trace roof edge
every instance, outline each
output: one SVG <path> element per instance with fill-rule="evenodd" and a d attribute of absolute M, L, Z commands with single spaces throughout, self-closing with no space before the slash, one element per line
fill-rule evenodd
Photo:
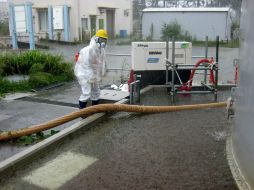
<path fill-rule="evenodd" d="M 222 7 L 224 8 L 220 7 L 222 8 L 147 8 L 143 9 L 143 12 L 229 12 L 230 8 L 228 7 Z"/>

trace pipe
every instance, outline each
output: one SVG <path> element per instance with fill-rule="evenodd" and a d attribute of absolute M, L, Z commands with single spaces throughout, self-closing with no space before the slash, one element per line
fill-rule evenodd
<path fill-rule="evenodd" d="M 208 36 L 206 36 L 205 47 L 205 57 L 207 60 L 208 56 Z M 205 70 L 204 75 L 204 83 L 207 84 L 207 70 Z"/>
<path fill-rule="evenodd" d="M 172 40 L 172 67 L 171 72 L 172 70 L 171 75 L 171 92 L 172 102 L 174 102 L 175 90 L 175 85 L 174 87 L 175 83 L 175 38 L 173 35 Z"/>
<path fill-rule="evenodd" d="M 214 89 L 215 89 L 214 91 L 215 101 L 217 101 L 218 81 L 218 72 L 219 56 L 219 36 L 217 36 L 216 39 L 216 55 L 215 70 L 215 80 Z"/>
<path fill-rule="evenodd" d="M 192 84 L 192 82 L 195 72 L 198 68 L 201 63 L 206 63 L 213 64 L 213 59 L 210 60 L 206 59 L 202 59 L 198 61 L 195 66 L 195 69 L 192 70 L 189 80 L 189 88 L 191 88 Z M 210 76 L 213 84 L 215 83 L 214 78 L 213 70 L 210 70 Z"/>
<path fill-rule="evenodd" d="M 179 91 L 175 93 L 179 94 L 205 94 L 214 93 L 211 91 Z"/>
<path fill-rule="evenodd" d="M 212 70 L 210 68 L 206 67 L 202 67 L 204 66 L 198 68 L 194 67 L 187 67 L 177 68 L 177 70 Z"/>
<path fill-rule="evenodd" d="M 120 54 L 110 53 L 106 53 L 106 56 L 131 56 L 131 54 Z"/>
<path fill-rule="evenodd" d="M 223 107 L 227 106 L 227 102 L 220 102 L 216 103 L 200 104 L 192 105 L 170 106 L 143 106 L 135 105 L 113 104 L 102 104 L 93 106 L 73 112 L 64 116 L 41 124 L 35 125 L 29 128 L 25 128 L 17 130 L 12 131 L 0 132 L 0 141 L 5 141 L 10 139 L 17 138 L 22 136 L 29 135 L 42 131 L 47 130 L 60 125 L 78 118 L 83 116 L 87 116 L 95 113 L 106 112 L 127 112 L 150 113 L 157 113 L 168 112 L 188 110 L 192 110 L 208 108 Z"/>
<path fill-rule="evenodd" d="M 169 69 L 169 60 L 168 62 L 169 55 L 169 41 L 167 38 L 166 43 L 166 61 L 167 59 L 166 64 L 166 85 L 168 85 L 169 73 L 168 75 Z"/>

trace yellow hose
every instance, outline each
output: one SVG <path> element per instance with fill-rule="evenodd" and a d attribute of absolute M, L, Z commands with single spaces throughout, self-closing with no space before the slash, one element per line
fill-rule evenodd
<path fill-rule="evenodd" d="M 217 103 L 200 104 L 192 105 L 170 106 L 142 106 L 136 105 L 114 104 L 102 104 L 90 107 L 77 111 L 71 113 L 66 115 L 47 122 L 41 124 L 35 125 L 29 128 L 25 128 L 17 130 L 4 132 L 0 132 L 0 141 L 4 141 L 9 139 L 16 138 L 27 135 L 29 135 L 52 128 L 73 120 L 82 116 L 90 115 L 95 113 L 106 112 L 120 112 L 122 111 L 127 112 L 150 113 L 156 113 L 169 112 L 187 110 L 193 110 L 207 108 L 221 107 L 225 107 L 227 104 L 227 102 L 219 102 Z"/>

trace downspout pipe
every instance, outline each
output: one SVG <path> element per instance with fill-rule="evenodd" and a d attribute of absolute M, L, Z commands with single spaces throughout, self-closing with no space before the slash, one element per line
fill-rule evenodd
<path fill-rule="evenodd" d="M 34 50 L 35 48 L 34 35 L 33 22 L 32 7 L 32 3 L 29 2 L 25 4 L 26 9 L 27 21 L 28 30 L 29 36 L 29 40 L 30 50 Z"/>
<path fill-rule="evenodd" d="M 16 24 L 15 15 L 14 4 L 10 3 L 9 6 L 9 10 L 8 8 L 9 14 L 9 21 L 10 29 L 10 33 L 12 37 L 12 48 L 14 49 L 18 49 L 17 39 Z"/>
<path fill-rule="evenodd" d="M 52 5 L 48 6 L 48 31 L 49 39 L 52 40 L 54 39 L 53 34 L 53 17 L 52 6 L 50 6 Z"/>
<path fill-rule="evenodd" d="M 69 41 L 69 9 L 67 5 L 64 5 L 64 10 L 63 8 L 64 15 L 63 13 L 64 17 L 63 15 L 64 19 L 64 39 L 65 41 Z"/>

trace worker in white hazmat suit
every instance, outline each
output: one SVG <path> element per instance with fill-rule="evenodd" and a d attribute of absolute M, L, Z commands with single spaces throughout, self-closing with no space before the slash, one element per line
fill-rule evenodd
<path fill-rule="evenodd" d="M 92 105 L 96 105 L 99 103 L 100 91 L 99 84 L 101 80 L 101 78 L 104 74 L 105 62 L 105 49 L 107 41 L 108 36 L 106 30 L 101 30 L 97 31 L 95 36 L 93 36 L 90 42 L 90 45 L 82 49 L 79 53 L 78 59 L 76 63 L 74 71 L 79 83 L 81 86 L 82 93 L 79 99 L 79 105 L 80 109 L 81 109 L 85 108 L 89 99 L 92 101 Z"/>

